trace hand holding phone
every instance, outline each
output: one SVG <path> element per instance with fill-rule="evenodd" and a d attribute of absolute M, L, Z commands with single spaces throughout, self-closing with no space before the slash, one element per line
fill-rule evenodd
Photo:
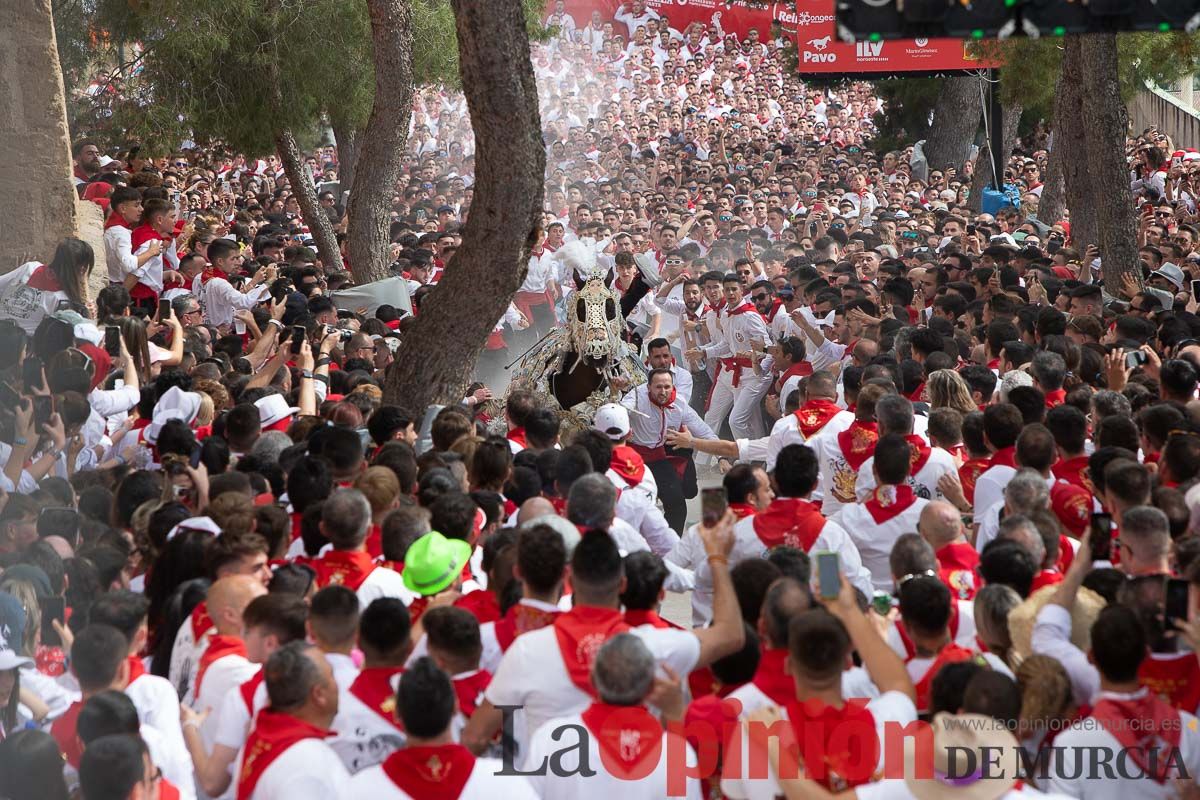
<path fill-rule="evenodd" d="M 1164 624 L 1167 631 L 1172 632 L 1176 630 L 1176 621 L 1186 622 L 1189 618 L 1190 596 L 1190 585 L 1188 580 L 1175 578 L 1168 578 L 1166 582 L 1164 608 Z"/>
<path fill-rule="evenodd" d="M 726 493 L 723 487 L 704 488 L 701 493 L 701 513 L 702 523 L 710 528 L 723 518 L 728 508 L 728 502 Z"/>
<path fill-rule="evenodd" d="M 1089 544 L 1093 562 L 1108 562 L 1111 558 L 1112 528 L 1112 515 L 1104 512 L 1096 512 L 1091 515 L 1089 534 Z"/>
<path fill-rule="evenodd" d="M 837 552 L 820 551 L 816 553 L 819 595 L 826 599 L 834 599 L 839 595 L 841 586 L 839 559 Z"/>
<path fill-rule="evenodd" d="M 306 330 L 304 326 L 300 325 L 296 325 L 292 327 L 291 346 L 291 353 L 296 356 L 300 353 L 303 342 L 306 336 Z"/>
<path fill-rule="evenodd" d="M 105 330 L 105 350 L 108 355 L 114 358 L 119 358 L 121 354 L 121 330 L 115 326 L 108 326 Z"/>

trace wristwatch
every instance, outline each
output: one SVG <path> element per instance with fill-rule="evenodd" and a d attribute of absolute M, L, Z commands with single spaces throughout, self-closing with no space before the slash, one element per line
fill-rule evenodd
<path fill-rule="evenodd" d="M 304 379 L 310 379 L 310 380 L 314 378 L 314 374 L 311 370 L 303 369 L 301 372 L 301 377 Z"/>

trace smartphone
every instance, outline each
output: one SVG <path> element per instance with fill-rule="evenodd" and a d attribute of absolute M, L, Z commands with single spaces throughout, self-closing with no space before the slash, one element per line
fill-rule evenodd
<path fill-rule="evenodd" d="M 170 318 L 171 312 L 171 300 L 161 299 L 160 298 L 158 308 L 158 320 L 162 322 Z"/>
<path fill-rule="evenodd" d="M 65 600 L 62 596 L 52 597 L 39 597 L 37 599 L 41 614 L 41 644 L 53 647 L 60 647 L 63 643 L 52 622 L 57 621 L 60 625 L 65 624 Z"/>
<path fill-rule="evenodd" d="M 1091 548 L 1093 562 L 1101 561 L 1105 562 L 1110 561 L 1111 555 L 1112 531 L 1112 515 L 1105 512 L 1096 512 L 1091 515 L 1089 534 L 1089 541 Z"/>
<path fill-rule="evenodd" d="M 1126 367 L 1131 369 L 1142 365 L 1146 363 L 1147 359 L 1146 353 L 1140 350 L 1130 350 L 1125 357 L 1125 363 Z"/>
<path fill-rule="evenodd" d="M 1166 631 L 1175 631 L 1175 621 L 1187 621 L 1189 616 L 1189 580 L 1174 578 L 1168 578 L 1166 582 L 1164 610 L 1164 620 Z"/>
<path fill-rule="evenodd" d="M 79 513 L 76 509 L 68 507 L 49 507 L 41 510 L 37 522 L 37 531 L 39 539 L 53 535 L 62 537 L 74 547 L 76 545 L 79 523 Z"/>
<path fill-rule="evenodd" d="M 701 515 L 703 524 L 707 526 L 714 525 L 723 518 L 728 508 L 728 501 L 724 487 L 712 487 L 701 490 Z"/>
<path fill-rule="evenodd" d="M 1191 283 L 1191 289 L 1193 298 L 1200 302 L 1200 280 L 1192 280 Z"/>
<path fill-rule="evenodd" d="M 121 349 L 120 351 L 121 333 L 120 329 L 114 326 L 110 326 L 105 329 L 105 349 L 107 354 L 115 358 L 120 357 Z"/>
<path fill-rule="evenodd" d="M 6 382 L 0 382 L 0 405 L 10 408 L 15 408 L 21 403 L 21 396 Z"/>
<path fill-rule="evenodd" d="M 816 555 L 819 593 L 822 598 L 836 598 L 840 591 L 840 577 L 839 558 L 837 552 L 825 551 L 818 551 Z"/>
<path fill-rule="evenodd" d="M 291 346 L 291 352 L 294 356 L 299 354 L 306 335 L 306 330 L 304 326 L 297 325 L 292 327 Z"/>
<path fill-rule="evenodd" d="M 41 426 L 49 423 L 54 411 L 54 404 L 53 397 L 48 395 L 38 395 L 33 397 L 34 421 L 36 427 L 39 431 Z"/>
<path fill-rule="evenodd" d="M 35 390 L 41 389 L 43 385 L 43 365 L 41 359 L 35 356 L 30 355 L 25 358 L 22 367 L 23 381 L 26 392 L 29 393 Z"/>

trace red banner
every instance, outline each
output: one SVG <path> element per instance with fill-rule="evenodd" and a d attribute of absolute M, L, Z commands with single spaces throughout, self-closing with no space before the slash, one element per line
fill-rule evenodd
<path fill-rule="evenodd" d="M 753 28 L 758 29 L 761 41 L 768 41 L 773 22 L 796 37 L 799 74 L 936 72 L 984 68 L 990 65 L 972 57 L 962 39 L 925 39 L 843 43 L 837 39 L 833 0 L 797 0 L 749 6 L 741 0 L 646 0 L 644 6 L 660 16 L 666 16 L 671 27 L 682 32 L 690 23 L 699 22 L 707 26 L 717 21 L 723 31 L 743 37 Z M 627 5 L 619 0 L 564 0 L 566 10 L 581 29 L 589 23 L 593 11 L 599 11 L 603 21 L 613 20 L 618 9 Z M 615 32 L 626 36 L 625 24 L 614 23 Z M 554 2 L 550 0 L 547 13 L 553 11 Z"/>

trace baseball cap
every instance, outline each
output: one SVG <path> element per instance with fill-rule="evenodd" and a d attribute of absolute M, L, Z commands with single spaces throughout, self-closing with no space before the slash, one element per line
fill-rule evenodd
<path fill-rule="evenodd" d="M 592 425 L 593 429 L 605 434 L 609 438 L 614 441 L 619 441 L 630 433 L 630 422 L 628 410 L 624 406 L 614 403 L 607 403 L 600 407 L 597 411 Z"/>
<path fill-rule="evenodd" d="M 405 587 L 423 596 L 435 595 L 452 585 L 470 559 L 473 549 L 469 543 L 460 539 L 450 539 L 435 530 L 413 542 L 406 554 L 402 577 Z"/>
<path fill-rule="evenodd" d="M 262 397 L 255 401 L 255 406 L 259 409 L 261 427 L 264 431 L 279 423 L 290 422 L 292 416 L 301 410 L 297 407 L 290 407 L 284 397 L 278 393 Z"/>

